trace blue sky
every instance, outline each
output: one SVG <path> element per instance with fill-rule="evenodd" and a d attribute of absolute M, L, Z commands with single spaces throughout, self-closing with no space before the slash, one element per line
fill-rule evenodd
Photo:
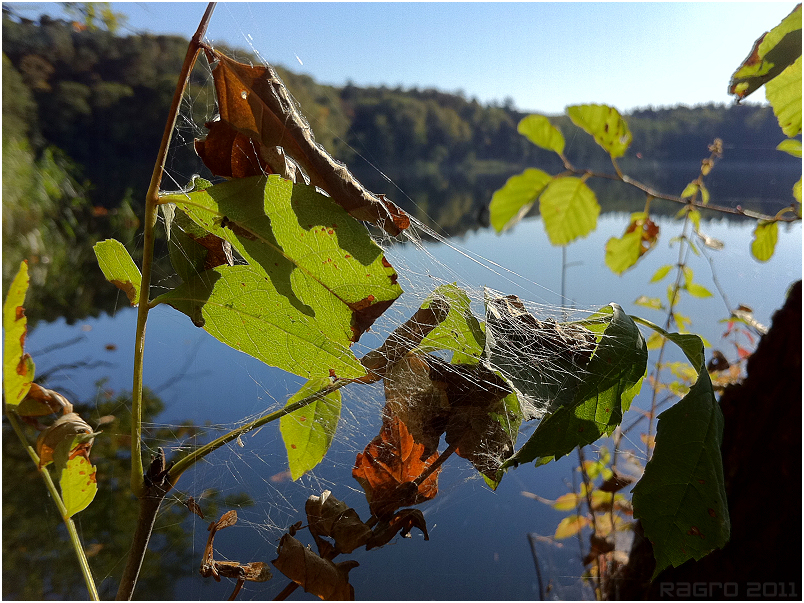
<path fill-rule="evenodd" d="M 747 55 L 755 39 L 781 21 L 795 7 L 795 2 L 649 3 L 511 3 L 505 2 L 483 3 L 222 3 L 218 4 L 207 35 L 210 40 L 257 51 L 266 60 L 309 75 L 321 83 L 438 88 L 447 91 L 460 91 L 485 103 L 510 97 L 519 109 L 560 114 L 566 105 L 590 102 L 608 103 L 624 111 L 637 107 L 731 101 L 725 91 L 731 74 Z M 189 37 L 195 30 L 206 5 L 199 3 L 135 3 L 113 3 L 113 9 L 128 15 L 127 32 L 179 33 Z M 59 4 L 36 3 L 27 6 L 26 16 L 35 17 L 39 12 L 60 13 Z M 765 101 L 761 90 L 750 100 Z"/>

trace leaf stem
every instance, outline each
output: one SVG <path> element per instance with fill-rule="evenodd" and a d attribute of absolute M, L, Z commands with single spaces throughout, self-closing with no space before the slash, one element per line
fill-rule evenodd
<path fill-rule="evenodd" d="M 171 485 L 174 485 L 183 472 L 207 455 L 243 434 L 276 420 L 327 396 L 331 393 L 354 381 L 345 379 L 338 381 L 323 389 L 279 410 L 271 412 L 232 431 L 202 446 L 181 459 L 173 465 L 168 474 Z"/>
<path fill-rule="evenodd" d="M 37 469 L 44 482 L 46 487 L 58 509 L 67 529 L 74 550 L 91 600 L 96 601 L 100 600 L 88 561 L 74 523 L 70 516 L 58 490 L 53 481 L 49 471 L 46 467 L 39 467 L 40 458 L 36 452 L 30 445 L 12 411 L 7 408 L 6 415 L 11 425 Z"/>
<path fill-rule="evenodd" d="M 417 478 L 412 482 L 417 488 L 440 467 L 457 449 L 457 445 L 451 443 L 438 458 Z"/>

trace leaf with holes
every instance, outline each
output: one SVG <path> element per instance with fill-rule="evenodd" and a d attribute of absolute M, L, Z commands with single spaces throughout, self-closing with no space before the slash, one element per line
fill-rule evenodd
<path fill-rule="evenodd" d="M 132 306 L 137 306 L 140 300 L 141 275 L 139 270 L 123 244 L 114 239 L 108 239 L 96 244 L 93 248 L 99 265 L 106 279 L 120 289 L 125 292 Z"/>
<path fill-rule="evenodd" d="M 616 304 L 610 304 L 584 322 L 584 327 L 601 333 L 601 338 L 592 356 L 581 375 L 581 383 L 576 386 L 572 402 L 561 407 L 541 421 L 536 430 L 529 439 L 503 466 L 507 467 L 536 460 L 541 464 L 565 455 L 578 446 L 586 445 L 605 435 L 610 435 L 622 420 L 622 416 L 641 387 L 647 364 L 647 350 L 645 341 L 633 320 Z"/>
<path fill-rule="evenodd" d="M 579 126 L 594 138 L 596 142 L 614 158 L 623 156 L 632 141 L 632 135 L 627 124 L 616 109 L 607 105 L 589 104 L 566 107 L 566 112 L 575 125 Z"/>
<path fill-rule="evenodd" d="M 14 279 L 11 283 L 3 307 L 3 328 L 4 332 L 3 353 L 3 385 L 5 397 L 5 403 L 10 406 L 18 406 L 26 396 L 34 379 L 35 367 L 30 355 L 24 352 L 25 341 L 27 334 L 27 319 L 25 315 L 24 303 L 29 281 L 27 261 L 23 261 Z"/>
<path fill-rule="evenodd" d="M 532 114 L 523 118 L 518 125 L 517 131 L 524 136 L 534 144 L 542 148 L 553 151 L 559 154 L 563 153 L 565 141 L 561 131 L 551 124 L 549 120 L 546 116 L 536 114 Z"/>
<path fill-rule="evenodd" d="M 507 180 L 504 186 L 493 194 L 489 207 L 491 224 L 498 233 L 511 227 L 517 223 L 526 215 L 547 185 L 552 180 L 552 176 L 541 170 L 533 168 L 528 168 L 520 174 L 512 176 Z"/>
<path fill-rule="evenodd" d="M 551 243 L 556 246 L 565 245 L 576 239 L 585 237 L 596 228 L 597 218 L 600 212 L 600 207 L 594 193 L 585 183 L 582 179 L 571 177 L 553 178 L 539 198 L 542 221 Z"/>
<path fill-rule="evenodd" d="M 196 224 L 209 233 L 229 242 L 249 265 L 221 266 L 197 274 L 176 289 L 154 300 L 175 306 L 220 340 L 263 361 L 305 377 L 328 375 L 331 368 L 339 377 L 356 378 L 366 374 L 348 348 L 403 292 L 396 281 L 397 275 L 363 225 L 352 218 L 342 208 L 310 186 L 295 185 L 276 176 L 236 179 L 201 191 L 163 196 L 161 202 L 172 202 Z"/>
<path fill-rule="evenodd" d="M 294 481 L 318 465 L 327 453 L 337 428 L 341 409 L 341 392 L 337 390 L 285 416 L 280 418 L 280 430 L 287 452 L 291 476 Z M 286 407 L 291 405 L 326 388 L 331 382 L 328 377 L 310 379 L 302 388 L 287 401 Z"/>

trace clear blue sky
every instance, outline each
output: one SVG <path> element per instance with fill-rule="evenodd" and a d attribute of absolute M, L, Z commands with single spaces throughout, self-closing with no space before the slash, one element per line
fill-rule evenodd
<path fill-rule="evenodd" d="M 267 61 L 307 74 L 324 84 L 342 84 L 433 87 L 447 91 L 460 91 L 483 102 L 512 98 L 519 109 L 549 113 L 561 113 L 566 105 L 589 102 L 609 103 L 624 111 L 637 107 L 731 101 L 725 91 L 731 74 L 750 51 L 754 39 L 777 24 L 794 8 L 796 2 L 628 3 L 223 3 L 217 5 L 208 33 L 209 40 L 258 51 Z M 188 37 L 194 32 L 206 5 L 199 3 L 136 3 L 113 3 L 114 9 L 129 16 L 125 32 L 178 33 Z M 57 4 L 36 3 L 28 5 L 13 4 L 31 18 L 42 12 L 58 15 L 61 8 Z M 762 90 L 749 100 L 765 102 Z"/>

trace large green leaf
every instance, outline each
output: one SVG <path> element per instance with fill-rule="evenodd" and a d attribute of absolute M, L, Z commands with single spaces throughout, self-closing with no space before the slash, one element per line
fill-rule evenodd
<path fill-rule="evenodd" d="M 3 355 L 3 385 L 5 397 L 5 403 L 10 406 L 17 406 L 25 397 L 30 389 L 34 377 L 35 367 L 31 357 L 24 352 L 25 339 L 27 335 L 27 320 L 24 310 L 24 303 L 29 281 L 27 261 L 22 261 L 19 270 L 9 288 L 3 307 L 3 326 L 4 332 Z"/>
<path fill-rule="evenodd" d="M 597 218 L 601 210 L 594 193 L 585 183 L 582 179 L 571 177 L 564 177 L 551 180 L 540 197 L 540 212 L 544 226 L 552 245 L 565 245 L 578 238 L 585 237 L 596 228 Z"/>
<path fill-rule="evenodd" d="M 542 115 L 534 114 L 523 118 L 518 125 L 517 131 L 523 135 L 536 145 L 545 149 L 554 151 L 559 154 L 563 153 L 565 142 L 563 135 L 556 127 L 552 125 L 547 117 Z"/>
<path fill-rule="evenodd" d="M 616 109 L 606 105 L 588 104 L 567 107 L 566 111 L 571 120 L 594 138 L 596 142 L 614 158 L 623 156 L 632 141 L 632 135 L 627 124 Z"/>
<path fill-rule="evenodd" d="M 137 306 L 140 300 L 141 273 L 123 244 L 115 239 L 107 239 L 96 244 L 93 248 L 99 265 L 106 279 L 120 289 L 125 292 L 132 306 Z"/>
<path fill-rule="evenodd" d="M 760 221 L 755 228 L 754 233 L 754 240 L 751 245 L 751 251 L 753 256 L 758 260 L 763 262 L 767 261 L 773 256 L 778 237 L 778 222 L 770 222 Z"/>
<path fill-rule="evenodd" d="M 493 194 L 489 207 L 491 224 L 497 232 L 501 232 L 517 223 L 521 218 L 525 216 L 541 193 L 552 179 L 550 175 L 538 169 L 528 168 L 523 173 L 510 177 L 504 186 Z"/>
<path fill-rule="evenodd" d="M 802 33 L 801 5 L 798 5 L 780 24 L 757 39 L 749 55 L 733 75 L 729 87 L 729 93 L 737 96 L 738 100 L 742 100 L 762 86 L 777 76 L 800 57 L 802 52 Z"/>
<path fill-rule="evenodd" d="M 511 466 L 535 460 L 540 464 L 559 458 L 578 446 L 589 444 L 604 435 L 610 435 L 622 419 L 622 415 L 630 406 L 632 400 L 639 391 L 646 370 L 647 352 L 645 341 L 633 320 L 616 304 L 612 304 L 582 323 L 591 329 L 604 327 L 600 341 L 589 363 L 581 372 L 581 381 L 575 389 L 572 402 L 561 407 L 543 420 L 528 441 L 504 465 Z"/>
<path fill-rule="evenodd" d="M 465 362 L 470 358 L 479 358 L 483 351 L 485 344 L 485 336 L 479 322 L 470 310 L 471 302 L 466 293 L 455 284 L 449 284 L 438 286 L 421 306 L 428 309 L 434 299 L 444 299 L 449 305 L 449 311 L 444 321 L 437 325 L 421 342 L 413 353 L 428 353 L 439 350 L 450 350 Z"/>
<path fill-rule="evenodd" d="M 280 418 L 280 430 L 287 452 L 291 476 L 294 481 L 318 465 L 325 456 L 336 432 L 341 410 L 341 392 L 337 390 L 295 411 Z M 331 382 L 328 377 L 311 379 L 295 394 L 287 401 L 286 407 L 291 405 L 326 388 Z"/>
<path fill-rule="evenodd" d="M 656 562 L 654 577 L 671 564 L 674 568 L 690 559 L 699 559 L 715 549 L 723 546 L 729 539 L 730 527 L 720 449 L 723 426 L 723 416 L 715 399 L 710 379 L 705 367 L 697 364 L 699 379 L 682 400 L 659 416 L 654 453 L 647 465 L 643 476 L 633 489 L 634 516 L 640 519 L 646 535 L 653 545 Z M 700 343 L 701 357 L 704 347 Z"/>
<path fill-rule="evenodd" d="M 166 195 L 160 201 L 172 203 L 206 232 L 230 243 L 247 262 L 248 266 L 219 266 L 192 276 L 176 290 L 156 299 L 182 310 L 220 340 L 267 362 L 306 377 L 328 374 L 330 368 L 343 378 L 365 374 L 348 348 L 401 293 L 396 274 L 364 226 L 312 186 L 295 185 L 276 176 L 237 179 L 194 192 Z"/>
<path fill-rule="evenodd" d="M 793 64 L 789 66 L 779 75 L 765 85 L 767 101 L 772 105 L 774 113 L 784 134 L 791 137 L 801 133 L 802 123 L 802 59 L 800 55 Z M 801 33 L 799 29 L 799 42 Z"/>

